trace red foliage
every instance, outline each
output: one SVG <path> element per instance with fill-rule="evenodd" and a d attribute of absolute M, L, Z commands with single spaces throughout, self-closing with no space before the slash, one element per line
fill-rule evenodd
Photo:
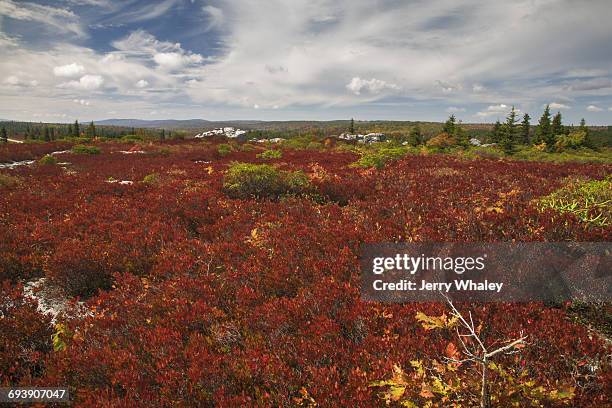
<path fill-rule="evenodd" d="M 22 286 L 11 287 L 10 282 L 6 281 L 0 285 L 0 386 L 17 385 L 25 385 L 32 384 L 35 378 L 43 373 L 45 355 L 51 350 L 51 337 L 50 318 L 37 312 L 37 306 L 35 302 L 23 296 Z"/>
<path fill-rule="evenodd" d="M 379 406 L 369 382 L 386 377 L 394 363 L 409 367 L 409 360 L 443 355 L 451 339 L 425 332 L 414 316 L 418 310 L 435 316 L 444 310 L 441 304 L 380 305 L 359 300 L 358 248 L 363 242 L 426 241 L 610 241 L 610 229 L 587 227 L 569 216 L 538 212 L 530 201 L 555 190 L 566 176 L 577 175 L 600 178 L 611 171 L 610 166 L 481 160 L 463 161 L 446 155 L 410 156 L 377 171 L 348 167 L 358 157 L 346 152 L 286 150 L 276 163 L 284 170 L 304 170 L 317 190 L 318 198 L 287 198 L 276 201 L 228 198 L 222 191 L 223 173 L 232 160 L 259 162 L 256 151 L 235 151 L 222 158 L 213 144 L 177 142 L 144 147 L 146 154 L 121 154 L 131 146 L 108 143 L 100 155 L 65 155 L 68 167 L 34 165 L 10 171 L 25 181 L 21 186 L 2 187 L 0 250 L 2 272 L 16 279 L 43 273 L 75 295 L 86 296 L 95 315 L 69 322 L 71 336 L 64 351 L 49 354 L 42 384 L 70 384 L 80 406 L 119 405 L 235 406 L 239 405 L 292 406 L 306 394 L 322 406 Z M 555 381 L 579 383 L 574 406 L 603 406 L 609 393 L 610 368 L 604 357 L 611 349 L 581 326 L 570 322 L 563 311 L 536 304 L 498 304 L 482 306 L 465 304 L 487 325 L 487 340 L 514 338 L 522 329 L 531 343 L 520 355 L 508 357 L 503 363 L 526 370 L 541 383 L 554 386 Z M 141 183 L 145 175 L 159 174 L 158 183 Z M 108 178 L 133 181 L 131 185 L 108 182 Z M 599 365 L 593 377 L 588 366 Z"/>

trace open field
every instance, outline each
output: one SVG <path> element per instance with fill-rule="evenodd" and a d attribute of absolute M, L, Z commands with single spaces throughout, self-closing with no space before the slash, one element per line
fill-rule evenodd
<path fill-rule="evenodd" d="M 412 241 L 482 242 L 505 241 L 611 241 L 611 225 L 585 222 L 573 214 L 537 205 L 540 199 L 562 188 L 571 179 L 603 180 L 612 173 L 612 164 L 517 161 L 475 155 L 469 159 L 443 154 L 400 154 L 376 167 L 354 165 L 361 157 L 356 151 L 337 147 L 296 149 L 249 144 L 173 141 L 138 145 L 114 142 L 98 143 L 94 147 L 73 149 L 70 143 L 8 145 L 1 153 L 4 161 L 41 159 L 46 153 L 61 152 L 37 162 L 0 170 L 0 280 L 4 280 L 0 325 L 0 362 L 0 384 L 68 385 L 79 406 L 377 406 L 385 405 L 372 382 L 397 378 L 398 366 L 417 384 L 406 392 L 414 403 L 460 401 L 469 407 L 478 402 L 479 374 L 470 364 L 439 366 L 444 356 L 453 357 L 458 346 L 451 334 L 425 328 L 417 313 L 440 317 L 446 309 L 443 304 L 384 305 L 360 301 L 358 260 L 361 243 Z M 501 356 L 490 378 L 493 401 L 499 406 L 526 406 L 536 400 L 543 406 L 601 407 L 609 403 L 612 380 L 611 349 L 603 334 L 574 319 L 565 305 L 520 304 L 458 305 L 480 323 L 480 335 L 489 345 L 526 335 L 528 344 L 518 353 Z M 22 284 L 39 281 L 45 278 L 39 298 L 53 297 L 63 310 L 50 325 L 23 296 Z M 418 368 L 437 366 L 438 377 L 452 375 L 462 380 L 440 390 Z"/>

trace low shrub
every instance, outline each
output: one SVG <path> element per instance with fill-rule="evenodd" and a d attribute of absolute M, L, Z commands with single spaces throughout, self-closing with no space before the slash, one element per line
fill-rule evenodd
<path fill-rule="evenodd" d="M 4 281 L 0 286 L 0 334 L 0 386 L 15 386 L 20 384 L 31 385 L 34 378 L 42 375 L 44 370 L 43 360 L 44 354 L 51 351 L 51 337 L 52 331 L 49 317 L 38 313 L 36 302 L 23 296 L 23 289 L 21 285 L 13 287 L 8 281 Z"/>
<path fill-rule="evenodd" d="M 219 154 L 221 157 L 225 157 L 226 156 L 234 151 L 233 147 L 229 144 L 219 144 L 217 148 L 217 150 Z"/>
<path fill-rule="evenodd" d="M 590 147 L 591 145 L 588 139 L 586 132 L 582 131 L 576 131 L 566 135 L 559 135 L 556 142 L 555 147 L 557 151 L 562 151 L 566 149 L 576 149 L 582 147 Z"/>
<path fill-rule="evenodd" d="M 451 147 L 457 145 L 457 140 L 451 135 L 447 133 L 443 132 L 434 137 L 427 141 L 426 145 L 430 148 L 438 150 L 443 150 Z"/>
<path fill-rule="evenodd" d="M 267 159 L 278 159 L 282 158 L 282 151 L 278 150 L 267 150 L 263 152 L 258 154 L 257 155 L 258 158 Z"/>
<path fill-rule="evenodd" d="M 224 176 L 224 190 L 231 198 L 247 198 L 251 197 L 262 198 L 277 198 L 283 195 L 292 194 L 301 194 L 307 192 L 310 186 L 309 180 L 303 172 L 299 171 L 284 171 L 268 164 L 233 163 Z"/>
<path fill-rule="evenodd" d="M 142 181 L 143 183 L 151 185 L 155 185 L 159 183 L 160 179 L 160 178 L 159 174 L 156 173 L 152 173 L 145 176 Z"/>
<path fill-rule="evenodd" d="M 408 149 L 404 147 L 386 147 L 384 148 L 379 148 L 366 151 L 358 161 L 353 164 L 356 167 L 369 167 L 382 168 L 387 162 L 400 159 L 408 153 Z"/>
<path fill-rule="evenodd" d="M 96 154 L 100 154 L 101 150 L 97 147 L 96 146 L 82 145 L 76 145 L 72 148 L 72 152 L 76 154 L 92 154 L 90 155 Z"/>
<path fill-rule="evenodd" d="M 13 187 L 21 184 L 22 183 L 22 179 L 20 177 L 8 175 L 6 174 L 0 174 L 0 187 Z"/>
<path fill-rule="evenodd" d="M 576 179 L 571 180 L 568 185 L 539 200 L 538 206 L 541 210 L 552 209 L 562 213 L 569 213 L 573 214 L 582 221 L 596 226 L 605 227 L 612 225 L 612 177 L 609 177 L 603 180 L 593 180 L 587 181 Z"/>
<path fill-rule="evenodd" d="M 52 165 L 57 164 L 57 159 L 53 156 L 48 154 L 39 159 L 38 162 L 39 164 L 44 165 Z"/>

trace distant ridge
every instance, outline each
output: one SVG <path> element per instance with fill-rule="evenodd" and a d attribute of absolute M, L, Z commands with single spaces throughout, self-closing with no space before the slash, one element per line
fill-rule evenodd
<path fill-rule="evenodd" d="M 97 125 L 129 127 L 146 128 L 198 128 L 210 125 L 211 122 L 206 120 L 200 119 L 176 120 L 153 120 L 131 119 L 107 119 L 94 122 Z"/>

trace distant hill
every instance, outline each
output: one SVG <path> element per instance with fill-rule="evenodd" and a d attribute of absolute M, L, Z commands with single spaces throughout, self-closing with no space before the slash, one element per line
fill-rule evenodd
<path fill-rule="evenodd" d="M 200 119 L 176 120 L 152 120 L 130 119 L 107 119 L 94 122 L 96 125 L 109 126 L 131 127 L 138 128 L 169 128 L 173 129 L 184 128 L 199 128 L 209 126 L 211 122 L 206 120 Z"/>

